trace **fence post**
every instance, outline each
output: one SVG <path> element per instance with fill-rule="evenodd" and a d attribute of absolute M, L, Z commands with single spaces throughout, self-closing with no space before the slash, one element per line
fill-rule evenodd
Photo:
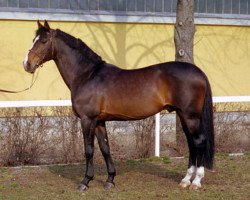
<path fill-rule="evenodd" d="M 155 156 L 159 157 L 160 155 L 160 113 L 157 113 L 155 116 Z"/>

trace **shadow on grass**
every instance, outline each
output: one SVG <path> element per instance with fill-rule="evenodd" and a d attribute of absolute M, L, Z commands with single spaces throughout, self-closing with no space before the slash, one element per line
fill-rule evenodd
<path fill-rule="evenodd" d="M 123 162 L 119 162 L 115 164 L 117 171 L 117 176 L 131 176 L 128 174 L 133 173 L 141 173 L 148 174 L 156 176 L 163 178 L 169 179 L 177 183 L 183 178 L 183 174 L 180 173 L 182 172 L 166 165 L 155 163 L 139 162 L 133 163 Z M 61 165 L 50 166 L 49 169 L 51 172 L 62 177 L 69 179 L 73 182 L 77 184 L 79 184 L 83 178 L 85 173 L 85 164 L 79 164 L 73 165 L 69 164 L 69 165 Z M 105 165 L 95 165 L 94 169 L 95 173 L 96 181 L 104 183 L 105 180 L 102 181 L 96 177 L 100 176 L 107 176 L 106 167 Z"/>

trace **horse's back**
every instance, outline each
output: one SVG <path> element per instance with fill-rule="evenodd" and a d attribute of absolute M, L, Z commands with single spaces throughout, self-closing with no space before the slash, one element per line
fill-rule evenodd
<path fill-rule="evenodd" d="M 200 68 L 193 64 L 185 62 L 171 61 L 173 62 L 166 62 L 152 65 L 144 67 L 145 68 L 131 69 L 123 69 L 111 64 L 107 63 L 105 68 L 102 68 L 105 70 L 103 74 L 105 76 L 106 76 L 113 73 L 115 76 L 119 76 L 119 78 L 126 77 L 136 77 L 141 76 L 141 73 L 146 79 L 148 75 L 153 76 L 157 75 L 161 75 L 161 73 L 165 74 L 169 77 L 174 77 L 180 79 L 184 79 L 189 77 L 187 76 L 195 76 L 199 78 L 204 79 L 205 75 Z"/>
<path fill-rule="evenodd" d="M 169 76 L 175 77 L 179 79 L 184 79 L 189 77 L 190 76 L 195 76 L 199 78 L 204 79 L 205 74 L 204 74 L 202 70 L 195 65 L 190 63 L 184 62 L 175 61 L 171 62 L 167 62 L 154 65 L 151 67 L 155 66 L 158 67 L 165 73 Z"/>

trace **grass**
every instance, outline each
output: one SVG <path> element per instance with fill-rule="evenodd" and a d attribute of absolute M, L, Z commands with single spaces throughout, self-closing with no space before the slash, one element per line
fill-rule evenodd
<path fill-rule="evenodd" d="M 84 173 L 84 165 L 66 165 L 64 166 L 58 165 L 47 167 L 42 166 L 38 167 L 30 167 L 0 168 L 0 200 L 15 200 L 44 199 L 48 200 L 61 199 L 65 200 L 91 199 L 101 200 L 110 199 L 176 199 L 191 200 L 198 199 L 234 199 L 241 200 L 250 199 L 249 193 L 250 189 L 250 156 L 248 155 L 237 157 L 230 157 L 223 154 L 218 154 L 215 161 L 216 165 L 214 171 L 206 171 L 205 177 L 202 182 L 203 186 L 199 191 L 195 191 L 187 189 L 180 188 L 178 184 L 184 176 L 186 171 L 187 159 L 175 160 L 171 160 L 167 157 L 161 159 L 153 157 L 148 159 L 140 160 L 131 160 L 124 162 L 116 162 L 117 176 L 115 180 L 116 187 L 108 191 L 103 190 L 103 185 L 106 178 L 106 170 L 104 165 L 95 165 L 95 180 L 91 182 L 89 190 L 85 193 L 81 193 L 76 190 L 77 186 L 81 180 Z"/>

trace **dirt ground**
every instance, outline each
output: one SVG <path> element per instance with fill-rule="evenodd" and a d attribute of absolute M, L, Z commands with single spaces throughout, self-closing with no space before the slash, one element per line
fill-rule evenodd
<path fill-rule="evenodd" d="M 202 189 L 196 191 L 180 188 L 178 184 L 183 177 L 186 171 L 187 159 L 163 160 L 156 159 L 138 160 L 130 160 L 116 163 L 117 172 L 117 176 L 115 180 L 116 187 L 106 192 L 103 188 L 103 184 L 106 178 L 105 164 L 95 165 L 95 179 L 91 182 L 89 190 L 85 193 L 81 193 L 76 190 L 78 183 L 81 181 L 85 165 L 81 164 L 73 165 L 38 166 L 28 167 L 27 166 L 11 168 L 0 168 L 0 199 L 3 200 L 17 199 L 21 200 L 36 199 L 64 199 L 96 199 L 94 200 L 103 199 L 160 199 L 176 199 L 180 200 L 195 199 L 232 199 L 243 200 L 250 199 L 250 154 L 248 153 L 243 156 L 233 157 L 223 154 L 216 154 L 214 171 L 206 171 L 205 177 L 202 182 Z"/>

